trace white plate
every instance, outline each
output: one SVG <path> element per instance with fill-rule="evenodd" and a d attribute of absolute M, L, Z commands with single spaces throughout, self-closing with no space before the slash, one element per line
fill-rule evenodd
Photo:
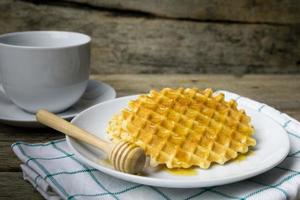
<path fill-rule="evenodd" d="M 113 99 L 116 97 L 116 93 L 114 89 L 109 85 L 102 82 L 97 81 L 89 80 L 87 88 L 82 96 L 77 103 L 65 111 L 57 114 L 61 117 L 65 119 L 70 119 L 80 112 L 98 103 Z M 36 120 L 35 115 L 27 112 L 18 107 L 8 99 L 5 94 L 3 89 L 0 84 L 0 122 L 16 126 L 31 127 L 35 127 L 42 126 Z"/>
<path fill-rule="evenodd" d="M 271 119 L 259 112 L 247 107 L 243 107 L 252 119 L 252 123 L 255 128 L 255 132 L 254 136 L 257 141 L 257 146 L 253 149 L 253 153 L 244 160 L 239 162 L 235 161 L 222 165 L 214 165 L 208 170 L 197 169 L 197 175 L 191 176 L 180 176 L 169 173 L 164 170 L 148 170 L 145 176 L 133 175 L 120 172 L 115 170 L 104 161 L 105 156 L 101 151 L 74 139 L 67 137 L 67 141 L 72 150 L 79 159 L 85 163 L 103 172 L 115 177 L 129 181 L 147 185 L 178 188 L 189 188 L 215 186 L 234 182 L 246 179 L 262 173 L 272 168 L 280 163 L 288 154 L 290 146 L 287 134 L 282 127 Z M 110 119 L 123 108 L 126 107 L 129 100 L 136 98 L 136 96 L 130 96 L 116 99 L 96 105 L 81 113 L 72 120 L 73 123 L 104 139 L 109 140 L 105 130 Z"/>

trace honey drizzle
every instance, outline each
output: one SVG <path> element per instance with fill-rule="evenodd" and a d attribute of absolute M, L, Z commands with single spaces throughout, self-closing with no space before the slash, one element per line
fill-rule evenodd
<path fill-rule="evenodd" d="M 97 162 L 100 164 L 106 166 L 112 166 L 109 160 L 110 159 L 101 159 Z"/>
<path fill-rule="evenodd" d="M 241 154 L 237 157 L 234 159 L 234 161 L 239 162 L 241 162 L 247 159 L 248 156 L 250 156 L 254 155 L 254 152 L 251 150 L 245 154 Z"/>
<path fill-rule="evenodd" d="M 186 168 L 188 169 L 180 168 L 176 168 L 170 169 L 166 167 L 162 168 L 165 169 L 163 170 L 170 174 L 178 176 L 194 176 L 198 174 L 198 170 L 197 172 L 196 168 Z"/>

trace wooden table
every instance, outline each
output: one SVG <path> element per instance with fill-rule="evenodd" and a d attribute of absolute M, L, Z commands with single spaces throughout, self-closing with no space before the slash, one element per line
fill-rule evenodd
<path fill-rule="evenodd" d="M 90 79 L 100 80 L 110 84 L 116 89 L 118 96 L 122 96 L 145 92 L 152 88 L 173 87 L 180 87 L 178 86 L 190 87 L 195 86 L 201 88 L 210 87 L 214 89 L 226 89 L 268 104 L 290 115 L 300 121 L 300 75 L 248 75 L 239 77 L 228 75 L 93 75 Z M 11 150 L 10 145 L 16 141 L 36 142 L 47 141 L 64 137 L 63 135 L 49 129 L 43 128 L 36 128 L 38 129 L 14 127 L 0 124 L 0 199 L 42 199 L 38 192 L 35 191 L 31 185 L 23 180 L 21 171 L 19 166 L 20 162 L 16 157 Z"/>

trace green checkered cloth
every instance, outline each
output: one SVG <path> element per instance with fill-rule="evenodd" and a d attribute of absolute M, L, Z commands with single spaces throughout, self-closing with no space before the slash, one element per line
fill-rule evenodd
<path fill-rule="evenodd" d="M 215 187 L 187 189 L 181 189 L 161 188 L 132 183 L 117 179 L 103 173 L 80 162 L 70 150 L 64 139 L 37 144 L 18 142 L 12 145 L 12 149 L 18 157 L 23 163 L 21 167 L 23 171 L 24 179 L 28 181 L 47 199 L 85 199 L 89 200 L 96 199 L 167 199 L 237 199 L 241 200 L 260 199 L 269 199 L 273 200 L 280 199 L 299 199 L 300 175 L 300 123 L 287 115 L 278 111 L 271 107 L 238 95 L 223 90 L 227 99 L 236 99 L 239 105 L 244 105 L 255 109 L 276 121 L 284 128 L 289 136 L 291 144 L 291 149 L 289 154 L 285 160 L 279 165 L 268 172 L 247 180 L 231 184 Z"/>

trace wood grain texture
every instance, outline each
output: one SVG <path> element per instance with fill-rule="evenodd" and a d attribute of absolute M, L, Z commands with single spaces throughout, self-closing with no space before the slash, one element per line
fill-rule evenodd
<path fill-rule="evenodd" d="M 31 184 L 23 180 L 23 177 L 21 172 L 0 172 L 0 200 L 29 200 L 43 200 L 44 198 L 33 188 Z"/>
<path fill-rule="evenodd" d="M 164 17 L 190 19 L 201 20 L 246 22 L 275 23 L 282 24 L 300 23 L 300 1 L 294 0 L 242 0 L 219 1 L 217 0 L 188 0 L 184 1 L 180 0 L 142 0 L 138 1 L 134 0 L 125 0 L 127 1 L 119 0 L 66 0 L 69 2 L 76 2 L 85 5 L 89 5 L 102 8 L 126 10 L 140 11 Z"/>
<path fill-rule="evenodd" d="M 115 88 L 116 88 L 118 96 L 122 96 L 130 94 L 143 93 L 147 92 L 152 88 L 175 87 L 192 87 L 207 88 L 209 87 L 215 90 L 221 89 L 233 91 L 239 94 L 265 103 L 275 107 L 278 109 L 287 111 L 300 110 L 300 93 L 296 91 L 300 91 L 300 75 L 247 75 L 243 76 L 221 75 L 191 75 L 175 74 L 173 75 L 94 75 L 90 78 L 97 80 L 101 80 L 110 84 Z"/>
<path fill-rule="evenodd" d="M 247 24 L 235 23 L 215 23 L 157 18 L 141 16 L 118 16 L 116 12 L 111 12 L 90 8 L 35 4 L 17 1 L 12 4 L 10 0 L 1 0 L 0 5 L 0 33 L 30 30 L 65 30 L 82 32 L 92 36 L 92 73 L 97 74 L 107 73 L 111 74 L 118 73 L 191 73 L 232 73 L 236 74 L 253 73 L 300 73 L 300 25 Z"/>

